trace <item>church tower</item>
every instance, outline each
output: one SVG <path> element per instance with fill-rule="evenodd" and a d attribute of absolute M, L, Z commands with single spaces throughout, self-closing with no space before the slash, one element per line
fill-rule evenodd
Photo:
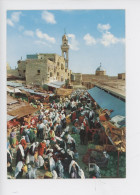
<path fill-rule="evenodd" d="M 65 68 L 68 68 L 68 52 L 69 50 L 68 39 L 65 33 L 62 38 L 62 43 L 61 47 L 62 55 L 65 59 Z"/>

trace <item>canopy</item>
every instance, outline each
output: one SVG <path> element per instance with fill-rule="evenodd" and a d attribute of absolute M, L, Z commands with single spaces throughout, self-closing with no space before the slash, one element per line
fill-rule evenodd
<path fill-rule="evenodd" d="M 15 110 L 9 111 L 8 114 L 13 116 L 17 116 L 19 118 L 33 113 L 38 111 L 38 109 L 32 108 L 34 107 L 27 105 L 29 106 L 23 106 Z"/>
<path fill-rule="evenodd" d="M 39 95 L 44 97 L 49 96 L 47 94 L 39 92 L 37 92 L 32 89 L 25 88 L 24 86 L 20 87 L 19 88 L 19 89 L 24 91 L 35 95 Z"/>
<path fill-rule="evenodd" d="M 47 86 L 55 88 L 60 88 L 63 84 L 64 86 L 65 82 L 57 81 L 53 81 L 55 82 L 46 83 Z"/>
<path fill-rule="evenodd" d="M 7 81 L 7 85 L 13 87 L 19 87 L 23 85 L 21 83 L 17 83 L 9 81 Z"/>
<path fill-rule="evenodd" d="M 12 93 L 13 93 L 13 90 L 8 87 L 7 88 L 7 92 Z"/>
<path fill-rule="evenodd" d="M 21 91 L 17 88 L 16 87 L 13 91 L 15 92 L 13 93 L 21 93 Z"/>
<path fill-rule="evenodd" d="M 17 117 L 15 116 L 7 115 L 7 122 Z"/>
<path fill-rule="evenodd" d="M 90 95 L 97 103 L 101 108 L 110 110 L 112 109 L 113 111 L 110 116 L 111 117 L 113 117 L 117 115 L 125 116 L 125 102 L 112 95 L 101 89 L 97 87 L 95 87 L 93 88 L 88 90 L 88 92 Z"/>

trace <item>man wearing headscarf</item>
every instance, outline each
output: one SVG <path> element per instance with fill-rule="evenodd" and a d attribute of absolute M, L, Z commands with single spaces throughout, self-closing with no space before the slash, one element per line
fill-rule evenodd
<path fill-rule="evenodd" d="M 76 178 L 79 178 L 78 172 L 80 168 L 78 164 L 73 160 L 72 160 L 69 166 L 69 170 L 70 178 L 74 178 L 72 179 Z"/>

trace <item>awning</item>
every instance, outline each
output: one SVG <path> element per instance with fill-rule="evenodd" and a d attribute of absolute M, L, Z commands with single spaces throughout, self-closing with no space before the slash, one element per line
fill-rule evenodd
<path fill-rule="evenodd" d="M 17 88 L 16 88 L 12 91 L 15 93 L 21 93 L 21 91 Z"/>
<path fill-rule="evenodd" d="M 7 115 L 7 122 L 14 119 L 15 118 L 17 117 L 15 116 Z"/>
<path fill-rule="evenodd" d="M 113 117 L 117 115 L 125 116 L 125 102 L 112 95 L 97 87 L 95 87 L 93 88 L 88 90 L 88 92 L 90 95 L 97 103 L 101 108 L 110 110 L 112 109 L 113 111 L 110 116 L 111 117 Z"/>
<path fill-rule="evenodd" d="M 34 113 L 36 112 L 40 109 L 36 109 L 31 106 L 27 105 L 29 106 L 23 106 L 15 110 L 9 111 L 8 114 L 12 116 L 17 116 L 18 118 Z"/>
<path fill-rule="evenodd" d="M 19 88 L 19 89 L 24 91 L 35 95 L 39 95 L 45 97 L 49 95 L 44 93 L 34 91 L 33 89 L 29 89 L 24 87 L 24 86 L 20 87 Z"/>
<path fill-rule="evenodd" d="M 7 85 L 10 86 L 15 87 L 19 87 L 23 85 L 20 83 L 18 83 L 7 81 Z"/>
<path fill-rule="evenodd" d="M 57 81 L 53 81 L 55 82 L 46 83 L 47 86 L 55 88 L 59 88 L 65 84 L 65 82 Z"/>
<path fill-rule="evenodd" d="M 13 89 L 10 89 L 8 86 L 7 88 L 7 92 L 12 93 L 13 93 Z"/>
<path fill-rule="evenodd" d="M 51 83 L 46 84 L 47 86 L 55 88 L 60 88 L 60 86 L 57 86 Z"/>

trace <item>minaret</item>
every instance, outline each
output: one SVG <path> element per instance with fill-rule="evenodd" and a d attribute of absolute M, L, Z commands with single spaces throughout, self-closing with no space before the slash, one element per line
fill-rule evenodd
<path fill-rule="evenodd" d="M 65 59 L 65 68 L 68 68 L 68 52 L 69 50 L 68 39 L 65 33 L 62 38 L 62 43 L 61 47 L 62 55 Z"/>

